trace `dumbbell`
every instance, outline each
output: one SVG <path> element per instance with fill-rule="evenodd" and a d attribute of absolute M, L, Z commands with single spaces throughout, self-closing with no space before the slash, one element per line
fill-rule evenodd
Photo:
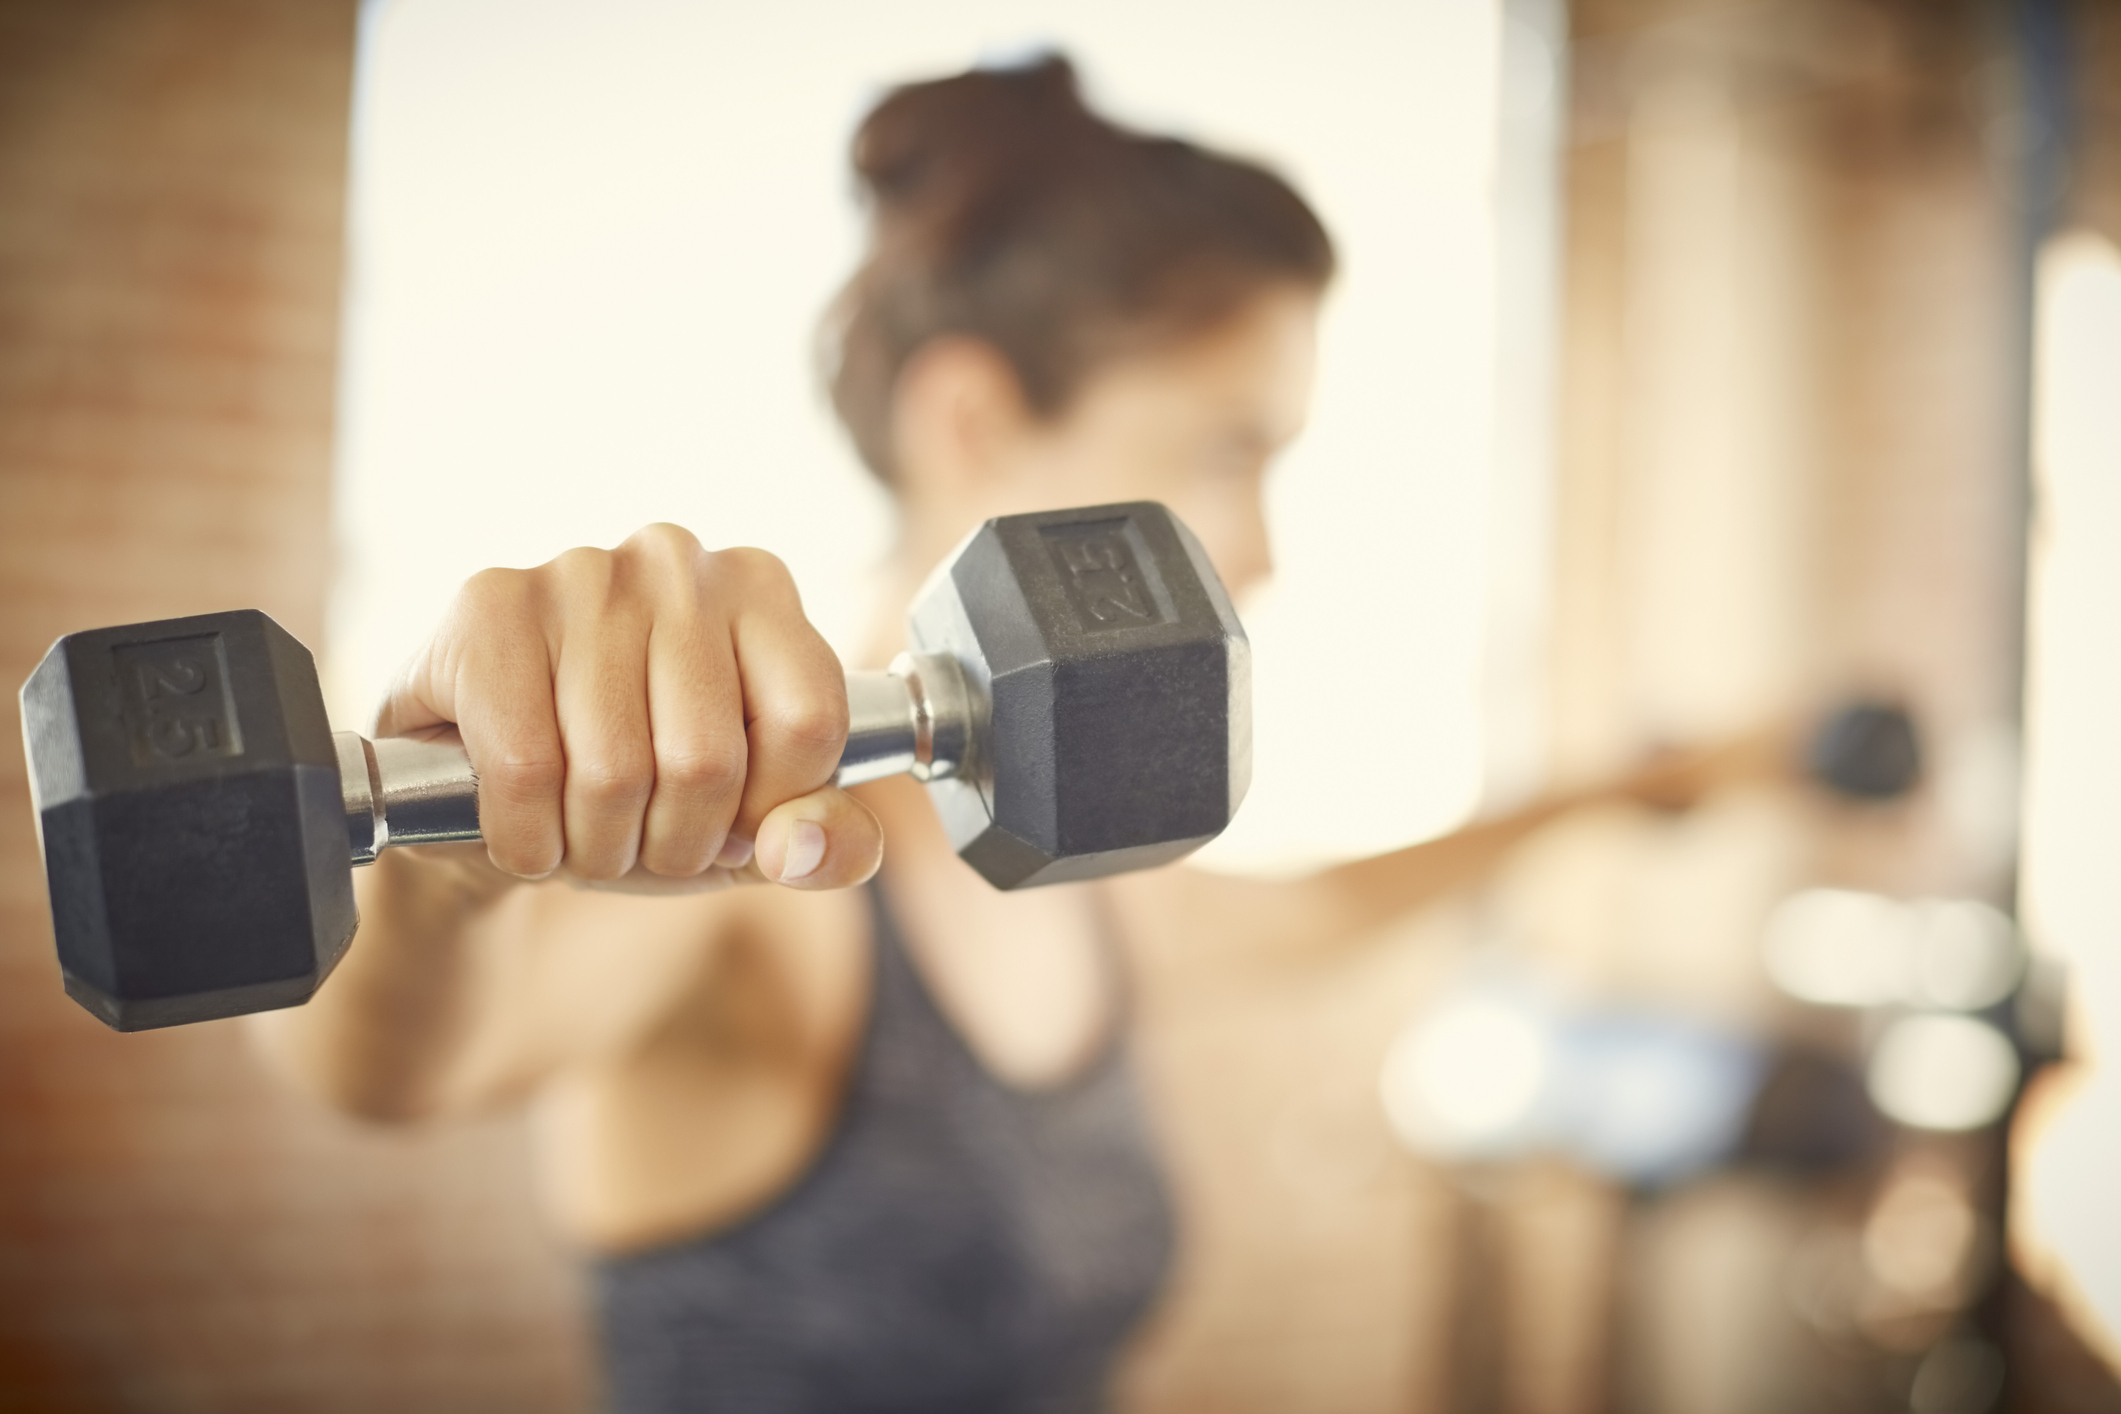
<path fill-rule="evenodd" d="M 350 869 L 390 847 L 478 838 L 477 779 L 461 746 L 331 732 L 311 653 L 263 612 L 245 610 L 73 633 L 58 640 L 21 690 L 26 743 L 65 990 L 115 1030 L 146 1030 L 304 1002 L 337 964 L 357 928 Z M 1250 647 L 1228 597 L 1197 540 L 1167 509 L 1143 502 L 996 518 L 975 531 L 921 589 L 908 618 L 910 649 L 884 671 L 847 674 L 851 729 L 836 779 L 844 786 L 904 772 L 925 781 L 955 849 L 993 886 L 1006 889 L 1093 878 L 1174 861 L 1223 831 L 1242 800 L 1250 777 Z"/>

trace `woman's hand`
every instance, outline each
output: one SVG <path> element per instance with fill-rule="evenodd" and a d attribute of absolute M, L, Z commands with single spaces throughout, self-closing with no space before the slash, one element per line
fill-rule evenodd
<path fill-rule="evenodd" d="M 481 830 L 487 857 L 498 871 L 530 880 L 560 873 L 590 884 L 661 890 L 768 881 L 809 889 L 844 887 L 866 880 L 881 862 L 882 830 L 870 811 L 832 784 L 847 732 L 848 713 L 842 665 L 805 616 L 788 571 L 774 556 L 752 549 L 708 551 L 684 529 L 662 523 L 644 528 L 615 550 L 575 549 L 534 570 L 486 570 L 466 583 L 428 646 L 409 664 L 378 714 L 381 736 L 459 732 L 478 776 Z"/>

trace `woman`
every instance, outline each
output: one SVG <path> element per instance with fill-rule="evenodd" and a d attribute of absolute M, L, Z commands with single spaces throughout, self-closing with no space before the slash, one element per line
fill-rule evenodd
<path fill-rule="evenodd" d="M 612 551 L 575 550 L 534 571 L 488 571 L 470 582 L 381 709 L 382 733 L 459 730 L 481 777 L 482 846 L 393 851 L 361 877 L 362 940 L 312 1006 L 272 1019 L 279 1054 L 333 1104 L 374 1118 L 425 1118 L 536 1097 L 547 1186 L 560 1224 L 598 1256 L 598 1281 L 615 1403 L 627 1410 L 1070 1410 L 1097 1407 L 1115 1354 L 1155 1297 L 1172 1249 L 1172 1215 L 1126 1061 L 1124 989 L 1113 945 L 1151 925 L 1235 940 L 1277 932 L 1339 937 L 1471 877 L 1518 837 L 1580 800 L 1692 793 L 1701 765 L 1654 773 L 1295 885 L 1237 884 L 1171 871 L 1130 882 L 995 894 L 955 860 L 918 786 L 899 778 L 843 792 L 830 784 L 847 722 L 840 663 L 806 621 L 784 569 L 757 550 L 708 551 L 683 530 L 656 525 Z M 881 665 L 899 648 L 902 607 L 930 567 L 975 523 L 1007 512 L 1118 500 L 1161 499 L 1196 531 L 1234 594 L 1268 571 L 1261 478 L 1305 420 L 1318 304 L 1335 266 L 1327 233 L 1291 188 L 1260 167 L 1112 127 L 1083 107 L 1064 60 L 900 88 L 866 119 L 854 160 L 875 220 L 871 252 L 835 307 L 826 338 L 833 401 L 862 457 L 897 497 L 901 535 L 864 658 Z"/>

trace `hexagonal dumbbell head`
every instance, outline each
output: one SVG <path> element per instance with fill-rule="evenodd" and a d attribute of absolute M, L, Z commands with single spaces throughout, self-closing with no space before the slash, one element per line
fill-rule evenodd
<path fill-rule="evenodd" d="M 1222 831 L 1242 801 L 1250 779 L 1250 647 L 1207 556 L 1189 531 L 1160 504 L 1128 503 L 1000 518 L 980 527 L 928 582 L 909 621 L 916 650 L 956 656 L 968 675 L 977 742 L 967 771 L 930 783 L 936 806 L 960 855 L 991 883 L 1004 889 L 1098 877 L 1179 859 Z"/>
<path fill-rule="evenodd" d="M 22 707 L 62 972 L 68 993 L 115 1029 L 136 1030 L 288 1005 L 308 998 L 342 954 L 356 927 L 339 772 L 312 656 L 264 613 L 237 611 L 71 634 L 57 642 L 22 689 Z"/>

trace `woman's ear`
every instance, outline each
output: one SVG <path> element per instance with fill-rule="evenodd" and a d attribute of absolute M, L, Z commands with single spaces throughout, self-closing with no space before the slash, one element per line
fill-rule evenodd
<path fill-rule="evenodd" d="M 907 360 L 894 391 L 891 427 L 895 478 L 902 492 L 914 498 L 959 502 L 1003 476 L 1034 423 L 1020 380 L 1006 357 L 985 340 L 954 334 L 930 340 Z"/>

